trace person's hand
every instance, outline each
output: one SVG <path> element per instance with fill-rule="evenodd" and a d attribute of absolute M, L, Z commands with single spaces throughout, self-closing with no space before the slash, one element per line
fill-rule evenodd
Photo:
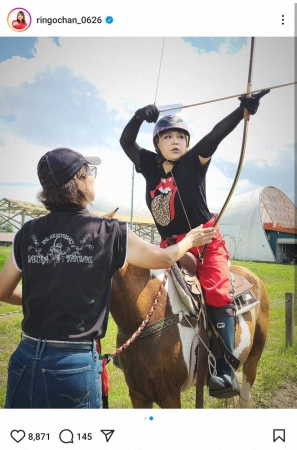
<path fill-rule="evenodd" d="M 159 112 L 158 108 L 154 105 L 147 105 L 146 107 L 138 109 L 135 113 L 135 117 L 144 120 L 149 123 L 154 123 L 158 120 Z"/>
<path fill-rule="evenodd" d="M 241 100 L 240 106 L 248 110 L 248 111 L 252 116 L 256 113 L 260 103 L 260 98 L 262 98 L 262 97 L 270 92 L 270 89 L 265 89 L 256 94 L 252 94 L 252 96 L 248 97 L 245 95 L 240 96 L 238 99 Z"/>
<path fill-rule="evenodd" d="M 189 237 L 192 241 L 192 247 L 199 247 L 210 243 L 215 234 L 215 230 L 216 231 L 214 227 L 203 228 L 203 225 L 201 225 L 194 229 L 193 229 L 188 233 L 187 233 L 186 237 Z"/>

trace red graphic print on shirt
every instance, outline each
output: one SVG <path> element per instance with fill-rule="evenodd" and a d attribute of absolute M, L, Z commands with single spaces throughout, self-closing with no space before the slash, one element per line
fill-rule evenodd
<path fill-rule="evenodd" d="M 177 191 L 177 187 L 175 186 L 173 176 L 168 178 L 161 178 L 160 183 L 156 186 L 155 190 L 150 191 L 151 196 L 152 200 L 151 205 L 152 213 L 156 222 L 163 226 L 166 226 L 175 218 L 174 198 Z"/>

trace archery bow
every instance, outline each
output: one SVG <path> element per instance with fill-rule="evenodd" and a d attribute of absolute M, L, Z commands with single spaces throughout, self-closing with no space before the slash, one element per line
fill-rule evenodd
<path fill-rule="evenodd" d="M 214 226 L 218 226 L 220 220 L 232 196 L 238 181 L 241 171 L 243 164 L 245 153 L 248 131 L 248 126 L 250 114 L 245 108 L 244 111 L 244 126 L 243 133 L 241 150 L 240 157 L 236 173 L 231 189 L 225 202 L 217 218 Z M 250 95 L 252 84 L 253 68 L 254 62 L 254 58 L 255 38 L 252 36 L 251 41 L 250 57 L 249 66 L 247 88 L 247 95 Z M 207 247 L 207 243 L 203 249 L 199 258 L 202 263 L 203 263 L 204 258 Z"/>

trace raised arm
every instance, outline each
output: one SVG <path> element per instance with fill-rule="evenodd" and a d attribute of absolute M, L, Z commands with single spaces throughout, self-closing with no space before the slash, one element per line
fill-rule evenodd
<path fill-rule="evenodd" d="M 17 305 L 22 305 L 22 287 L 18 284 L 22 276 L 22 273 L 16 269 L 13 261 L 12 252 L 11 252 L 9 257 L 0 275 L 0 301 L 3 302 L 12 304 Z"/>
<path fill-rule="evenodd" d="M 221 141 L 232 132 L 244 117 L 244 109 L 248 110 L 250 114 L 254 115 L 257 111 L 260 102 L 260 98 L 268 93 L 270 89 L 266 89 L 251 97 L 242 96 L 238 98 L 241 100 L 240 106 L 216 125 L 209 134 L 208 134 L 195 145 L 192 149 L 197 153 L 202 165 L 206 164 L 216 150 Z"/>
<path fill-rule="evenodd" d="M 137 136 L 141 125 L 143 121 L 133 116 L 133 117 L 126 126 L 123 131 L 120 140 L 120 144 L 126 154 L 130 159 L 137 168 L 140 163 L 140 148 L 136 141 Z"/>
<path fill-rule="evenodd" d="M 135 233 L 129 230 L 128 239 L 127 261 L 132 264 L 142 268 L 151 269 L 158 269 L 170 267 L 186 253 L 191 247 L 196 247 L 210 243 L 214 235 L 215 229 L 213 228 L 202 228 L 201 224 L 200 226 L 192 230 L 185 236 L 183 240 L 176 244 L 163 249 L 148 243 L 139 238 Z"/>
<path fill-rule="evenodd" d="M 155 105 L 149 105 L 136 111 L 135 114 L 126 126 L 123 131 L 120 140 L 120 144 L 127 155 L 137 168 L 140 163 L 140 148 L 136 141 L 138 133 L 143 121 L 147 121 L 149 123 L 155 122 L 158 118 L 159 112 Z"/>

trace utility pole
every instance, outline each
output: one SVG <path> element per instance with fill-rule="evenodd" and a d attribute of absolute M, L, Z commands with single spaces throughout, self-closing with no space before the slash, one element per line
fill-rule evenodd
<path fill-rule="evenodd" d="M 133 217 L 134 199 L 134 165 L 133 163 L 132 170 L 132 186 L 131 199 L 131 203 L 130 220 L 130 229 L 133 230 Z"/>

